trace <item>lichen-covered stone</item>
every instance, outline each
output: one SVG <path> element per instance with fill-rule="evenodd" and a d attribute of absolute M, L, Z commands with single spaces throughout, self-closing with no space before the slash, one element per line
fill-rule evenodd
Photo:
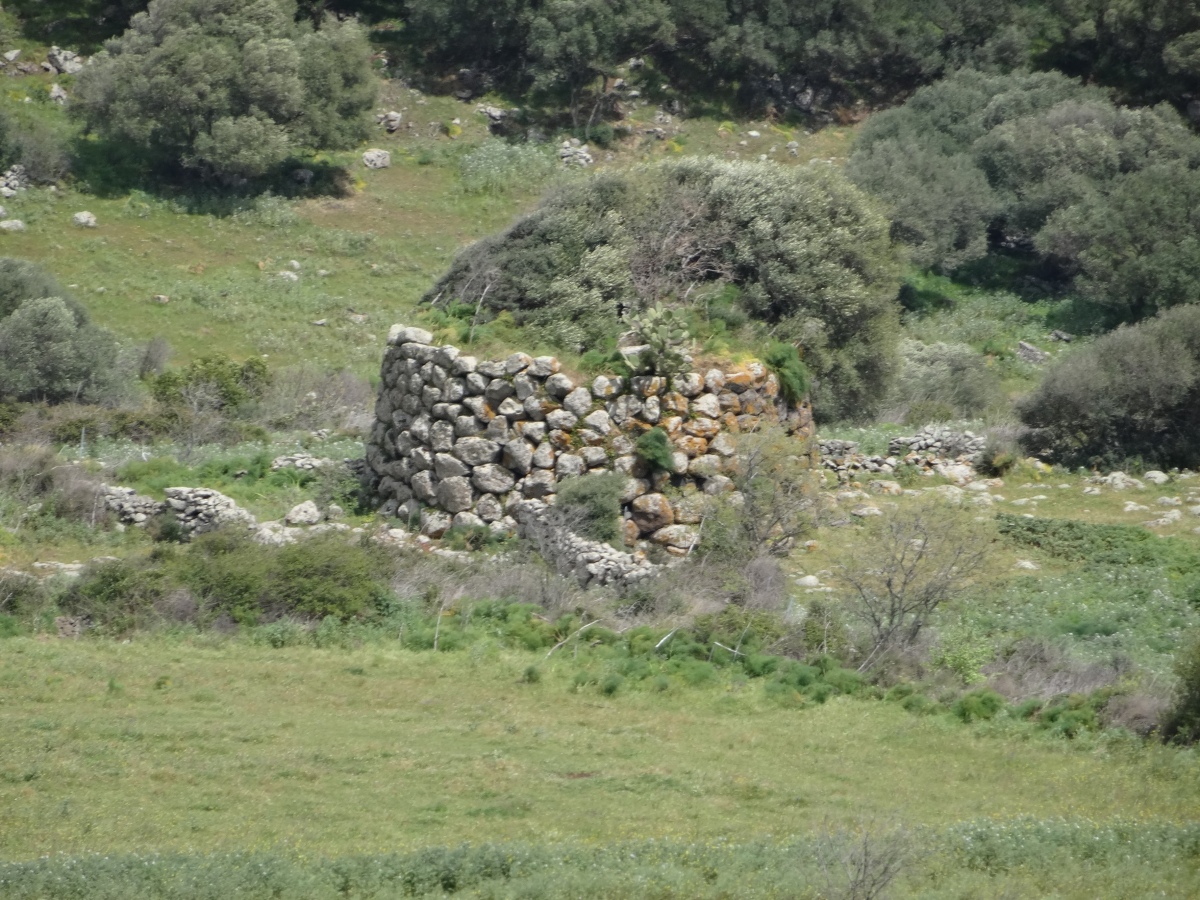
<path fill-rule="evenodd" d="M 510 471 L 501 465 L 493 464 L 485 464 L 475 468 L 471 476 L 472 485 L 482 493 L 502 494 L 507 492 L 513 488 L 516 480 Z"/>
<path fill-rule="evenodd" d="M 466 477 L 458 476 L 442 480 L 438 483 L 436 491 L 436 502 L 441 509 L 451 513 L 455 513 L 468 510 L 474 505 L 474 495 L 471 483 Z"/>
<path fill-rule="evenodd" d="M 544 387 L 548 395 L 557 400 L 561 400 L 575 388 L 575 384 L 569 377 L 562 373 L 555 373 L 546 379 Z"/>
<path fill-rule="evenodd" d="M 578 418 L 585 416 L 592 407 L 593 399 L 589 390 L 579 386 L 566 395 L 562 402 L 563 408 Z"/>
<path fill-rule="evenodd" d="M 642 534 L 649 534 L 674 523 L 674 511 L 668 499 L 662 493 L 650 493 L 636 497 L 630 504 L 632 518 Z"/>
<path fill-rule="evenodd" d="M 576 477 L 583 474 L 586 468 L 585 462 L 580 456 L 570 453 L 560 453 L 557 458 L 555 470 L 558 477 L 560 478 Z"/>
<path fill-rule="evenodd" d="M 478 437 L 460 438 L 453 446 L 453 454 L 469 466 L 475 466 L 494 462 L 499 458 L 500 447 L 496 442 Z"/>

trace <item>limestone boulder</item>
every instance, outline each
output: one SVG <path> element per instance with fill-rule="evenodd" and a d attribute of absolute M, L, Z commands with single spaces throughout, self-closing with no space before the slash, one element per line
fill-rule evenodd
<path fill-rule="evenodd" d="M 670 502 L 662 493 L 650 493 L 637 497 L 630 505 L 632 519 L 637 525 L 641 534 L 650 534 L 670 525 L 674 524 L 674 512 Z"/>

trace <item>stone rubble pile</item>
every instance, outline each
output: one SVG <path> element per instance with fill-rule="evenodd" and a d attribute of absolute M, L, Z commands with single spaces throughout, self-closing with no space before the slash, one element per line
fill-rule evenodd
<path fill-rule="evenodd" d="M 981 452 L 986 448 L 987 438 L 970 432 L 955 432 L 943 426 L 929 425 L 922 428 L 915 436 L 894 438 L 889 441 L 889 455 L 903 455 L 910 452 L 933 451 L 944 457 L 972 456 Z"/>
<path fill-rule="evenodd" d="M 675 376 L 599 377 L 580 385 L 562 371 L 556 358 L 516 353 L 501 361 L 481 361 L 450 346 L 434 346 L 429 332 L 397 324 L 389 335 L 390 347 L 382 365 L 376 420 L 367 444 L 368 487 L 374 492 L 384 514 L 421 522 L 421 532 L 436 538 L 452 527 L 487 525 L 500 532 L 517 528 L 517 505 L 532 499 L 551 504 L 560 480 L 590 473 L 618 472 L 625 476 L 625 541 L 631 547 L 644 540 L 662 547 L 673 556 L 685 556 L 696 541 L 705 497 L 732 491 L 736 467 L 734 433 L 754 430 L 763 422 L 781 422 L 798 440 L 798 449 L 806 453 L 813 422 L 807 405 L 791 408 L 780 399 L 778 379 L 758 362 Z M 673 451 L 669 470 L 654 470 L 635 453 L 635 438 L 656 425 L 666 432 Z M 679 498 L 673 503 L 664 493 L 669 487 Z"/>
<path fill-rule="evenodd" d="M 514 505 L 514 516 L 519 524 L 518 533 L 536 546 L 541 554 L 564 576 L 574 576 L 583 587 L 600 586 L 630 587 L 657 574 L 661 567 L 648 562 L 643 552 L 630 553 L 619 551 L 606 544 L 586 539 L 561 526 L 552 515 L 552 507 L 539 500 L 525 500 Z"/>
<path fill-rule="evenodd" d="M 135 489 L 116 486 L 102 485 L 101 490 L 104 497 L 105 508 L 116 514 L 119 522 L 126 525 L 140 526 L 162 511 L 165 505 L 150 497 L 136 494 Z"/>
<path fill-rule="evenodd" d="M 14 164 L 0 176 L 0 196 L 7 198 L 15 197 L 19 191 L 24 191 L 28 186 L 29 182 L 24 165 Z"/>
<path fill-rule="evenodd" d="M 50 71 L 62 74 L 76 74 L 84 68 L 84 61 L 77 52 L 66 50 L 53 45 L 47 53 L 47 61 Z"/>
<path fill-rule="evenodd" d="M 394 133 L 402 127 L 403 119 L 403 115 L 397 111 L 391 111 L 376 115 L 376 122 L 384 127 L 389 134 Z"/>
<path fill-rule="evenodd" d="M 336 467 L 338 462 L 329 458 L 320 458 L 304 452 L 276 457 L 271 464 L 271 469 L 275 471 L 286 468 L 294 468 L 307 471 Z"/>
<path fill-rule="evenodd" d="M 250 528 L 257 524 L 254 517 L 226 495 L 209 488 L 175 487 L 165 489 L 167 507 L 174 510 L 180 526 L 190 535 L 195 536 L 229 525 L 242 525 Z"/>
<path fill-rule="evenodd" d="M 558 152 L 558 155 L 564 166 L 589 167 L 595 163 L 589 145 L 581 143 L 576 137 L 562 143 Z"/>

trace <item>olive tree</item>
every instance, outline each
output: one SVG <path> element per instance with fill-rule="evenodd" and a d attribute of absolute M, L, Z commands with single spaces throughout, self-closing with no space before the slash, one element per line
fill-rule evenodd
<path fill-rule="evenodd" d="M 123 36 L 110 40 L 79 77 L 77 106 L 89 130 L 102 138 L 143 148 L 157 161 L 228 179 L 260 176 L 302 147 L 338 149 L 351 146 L 365 134 L 363 115 L 374 102 L 374 85 L 368 62 L 369 52 L 363 29 L 352 20 L 341 22 L 329 17 L 319 27 L 295 22 L 295 0 L 153 0 L 145 12 L 135 16 Z"/>

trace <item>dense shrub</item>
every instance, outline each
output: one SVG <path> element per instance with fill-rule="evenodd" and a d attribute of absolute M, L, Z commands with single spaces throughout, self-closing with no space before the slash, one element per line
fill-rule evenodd
<path fill-rule="evenodd" d="M 564 517 L 564 523 L 579 533 L 594 540 L 606 542 L 615 541 L 620 537 L 621 496 L 625 488 L 626 478 L 618 473 L 583 476 L 564 480 L 559 486 L 555 507 L 555 511 Z"/>
<path fill-rule="evenodd" d="M 37 265 L 29 261 L 8 257 L 0 257 L 0 320 L 10 315 L 26 300 L 54 297 L 61 298 L 72 310 L 78 322 L 82 325 L 87 319 L 86 311 L 62 287 L 53 276 Z"/>
<path fill-rule="evenodd" d="M 1118 465 L 1135 456 L 1164 467 L 1200 465 L 1200 308 L 1193 306 L 1178 307 L 1137 325 L 1123 327 L 1072 353 L 1050 369 L 1041 385 L 1018 403 L 1018 412 L 1029 429 L 1024 439 L 1031 451 L 1065 464 Z"/>
<path fill-rule="evenodd" d="M 1002 399 L 999 378 L 984 356 L 965 344 L 925 343 L 906 339 L 901 345 L 902 364 L 887 403 L 895 412 L 901 414 L 903 410 L 928 409 L 935 403 L 944 407 L 949 411 L 945 418 L 974 418 Z M 920 425 L 925 422 L 913 420 L 910 424 Z"/>
<path fill-rule="evenodd" d="M 366 614 L 386 602 L 388 566 L 381 550 L 348 542 L 345 536 L 335 533 L 310 538 L 301 543 L 273 549 L 264 548 L 243 535 L 220 530 L 199 538 L 179 568 L 181 580 L 216 613 L 226 613 L 239 623 L 248 624 L 291 616 L 320 620 L 330 615 L 343 620 Z"/>
<path fill-rule="evenodd" d="M 84 321 L 63 299 L 48 298 L 26 300 L 0 323 L 0 398 L 28 401 L 60 401 L 110 402 L 120 399 L 127 385 L 116 340 L 109 332 Z"/>
<path fill-rule="evenodd" d="M 800 347 L 805 365 L 817 381 L 814 400 L 820 413 L 830 418 L 867 415 L 877 403 L 895 366 L 897 254 L 889 239 L 887 222 L 868 199 L 829 167 L 786 168 L 772 163 L 720 162 L 707 157 L 646 166 L 622 173 L 608 172 L 551 192 L 537 209 L 503 233 L 479 242 L 461 253 L 425 299 L 439 303 L 481 304 L 493 313 L 505 311 L 549 341 L 570 347 L 601 346 L 623 329 L 620 314 L 679 296 L 704 295 L 731 284 L 740 288 L 739 301 L 752 318 L 770 324 L 779 339 Z"/>
<path fill-rule="evenodd" d="M 659 469 L 670 471 L 674 468 L 673 448 L 668 435 L 664 429 L 655 426 L 642 434 L 635 443 L 635 451 L 642 460 Z"/>
<path fill-rule="evenodd" d="M 1171 307 L 1196 302 L 1200 295 L 1200 170 L 1179 162 L 1157 165 L 1116 179 L 1107 194 L 1092 193 L 1073 206 L 1056 210 L 1038 236 L 1038 247 L 1075 274 L 1075 287 L 1084 306 L 1103 326 L 1143 320 Z"/>
<path fill-rule="evenodd" d="M 781 395 L 789 404 L 796 404 L 807 397 L 810 384 L 809 374 L 800 357 L 798 350 L 794 346 L 774 341 L 762 355 L 763 362 L 778 377 Z"/>
<path fill-rule="evenodd" d="M 1079 274 L 1084 301 L 1100 304 L 1109 320 L 1122 321 L 1138 318 L 1190 295 L 1198 264 L 1192 240 L 1173 248 L 1172 237 L 1193 232 L 1195 178 L 1190 172 L 1200 166 L 1200 141 L 1172 108 L 1132 109 L 1116 107 L 1105 93 L 1056 73 L 992 75 L 966 70 L 919 91 L 902 107 L 878 114 L 866 124 L 846 168 L 853 181 L 892 204 L 894 237 L 912 246 L 915 260 L 923 265 L 950 271 L 987 253 L 991 241 L 1037 248 L 1067 267 L 1067 274 Z"/>
<path fill-rule="evenodd" d="M 375 83 L 369 68 L 365 33 L 354 20 L 325 19 L 319 28 L 294 21 L 295 2 L 271 0 L 153 0 L 146 11 L 134 17 L 126 34 L 112 40 L 78 76 L 77 105 L 90 130 L 113 143 L 143 148 L 154 161 L 232 179 L 261 176 L 301 147 L 346 148 L 366 137 L 363 115 L 374 103 Z"/>
<path fill-rule="evenodd" d="M 151 389 L 155 399 L 164 404 L 232 410 L 251 400 L 261 397 L 271 381 L 266 364 L 260 359 L 252 357 L 240 364 L 221 354 L 212 354 L 196 360 L 183 369 L 170 371 L 153 379 Z"/>
<path fill-rule="evenodd" d="M 1163 735 L 1166 739 L 1182 743 L 1200 743 L 1200 640 L 1195 640 L 1181 651 L 1176 660 L 1176 674 L 1178 678 L 1174 705 L 1168 713 L 1164 722 Z"/>

